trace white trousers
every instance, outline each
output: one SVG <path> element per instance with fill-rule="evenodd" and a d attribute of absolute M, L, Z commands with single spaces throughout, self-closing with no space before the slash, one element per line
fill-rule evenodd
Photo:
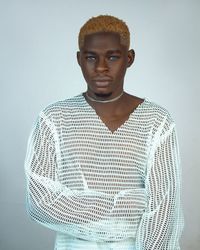
<path fill-rule="evenodd" d="M 100 242 L 93 242 L 79 239 L 72 237 L 66 237 L 66 235 L 59 234 L 57 237 L 56 241 L 55 248 L 54 250 L 135 250 L 135 240 L 130 238 L 125 240 L 113 242 L 104 242 L 98 243 Z"/>

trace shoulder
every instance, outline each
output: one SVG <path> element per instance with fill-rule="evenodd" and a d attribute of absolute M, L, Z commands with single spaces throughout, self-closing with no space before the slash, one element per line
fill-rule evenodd
<path fill-rule="evenodd" d="M 67 99 L 61 100 L 51 103 L 42 109 L 39 114 L 39 117 L 43 117 L 43 118 L 52 120 L 53 121 L 61 119 L 64 116 L 62 115 L 67 116 L 73 111 L 76 109 L 77 109 L 82 106 L 84 106 L 84 98 L 81 93 L 78 95 Z"/>
<path fill-rule="evenodd" d="M 32 131 L 47 131 L 44 133 L 51 133 L 55 134 L 59 133 L 62 128 L 63 122 L 64 121 L 65 125 L 70 124 L 71 117 L 77 112 L 78 113 L 80 108 L 85 106 L 86 105 L 82 94 L 79 94 L 79 95 L 66 99 L 53 102 L 49 104 L 41 110 L 37 116 L 35 121 L 33 125 Z"/>
<path fill-rule="evenodd" d="M 161 120 L 166 119 L 170 121 L 168 122 L 174 122 L 172 117 L 169 111 L 164 107 L 160 105 L 155 102 L 152 101 L 147 98 L 145 98 L 144 101 L 143 110 L 144 112 L 149 114 L 153 118 L 159 120 Z"/>
<path fill-rule="evenodd" d="M 161 134 L 165 134 L 168 131 L 172 129 L 175 125 L 174 119 L 173 118 L 168 110 L 164 107 L 160 105 L 155 102 L 148 100 L 150 99 L 145 99 L 144 101 L 143 110 L 144 114 L 149 117 L 150 120 L 152 125 L 152 131 L 153 129 L 155 133 L 158 132 Z"/>

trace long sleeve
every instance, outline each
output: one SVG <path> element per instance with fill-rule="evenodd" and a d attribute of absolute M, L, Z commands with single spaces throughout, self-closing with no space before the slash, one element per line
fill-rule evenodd
<path fill-rule="evenodd" d="M 180 195 L 181 193 L 181 178 L 180 167 L 179 152 L 175 127 L 172 123 L 168 130 L 161 134 L 158 134 L 153 147 L 152 147 L 149 160 L 149 164 L 147 169 L 147 173 L 145 186 L 147 198 L 147 207 L 141 219 L 136 238 L 136 250 L 176 250 L 180 249 L 179 245 L 179 241 L 183 226 L 183 220 Z"/>
<path fill-rule="evenodd" d="M 80 237 L 92 239 L 91 237 L 98 237 L 98 235 L 90 235 L 91 228 L 91 224 L 99 221 L 105 219 L 112 209 L 114 200 L 113 196 L 103 193 L 90 190 L 84 186 L 84 182 L 80 182 L 79 189 L 77 190 L 72 190 L 58 180 L 57 167 L 56 141 L 52 125 L 44 116 L 39 117 L 35 125 L 29 138 L 27 153 L 25 163 L 25 169 L 27 180 L 27 208 L 28 212 L 32 218 L 47 227 L 59 232 L 71 234 Z M 80 181 L 78 178 L 77 183 Z"/>

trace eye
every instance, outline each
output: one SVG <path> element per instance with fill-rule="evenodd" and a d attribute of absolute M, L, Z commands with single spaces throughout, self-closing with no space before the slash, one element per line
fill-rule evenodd
<path fill-rule="evenodd" d="M 119 59 L 121 57 L 117 55 L 112 55 L 107 58 L 111 61 L 115 61 Z"/>
<path fill-rule="evenodd" d="M 94 56 L 87 56 L 84 58 L 88 61 L 92 61 L 91 62 L 96 60 L 96 57 Z"/>

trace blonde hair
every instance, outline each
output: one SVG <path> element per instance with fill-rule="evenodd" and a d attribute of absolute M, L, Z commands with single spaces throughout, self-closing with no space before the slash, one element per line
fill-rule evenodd
<path fill-rule="evenodd" d="M 130 33 L 128 27 L 124 21 L 117 18 L 113 16 L 107 15 L 98 15 L 100 16 L 90 18 L 81 28 L 78 36 L 79 50 L 84 44 L 85 36 L 96 33 L 105 32 L 111 32 L 119 34 L 121 44 L 124 45 L 129 48 L 130 44 Z"/>

